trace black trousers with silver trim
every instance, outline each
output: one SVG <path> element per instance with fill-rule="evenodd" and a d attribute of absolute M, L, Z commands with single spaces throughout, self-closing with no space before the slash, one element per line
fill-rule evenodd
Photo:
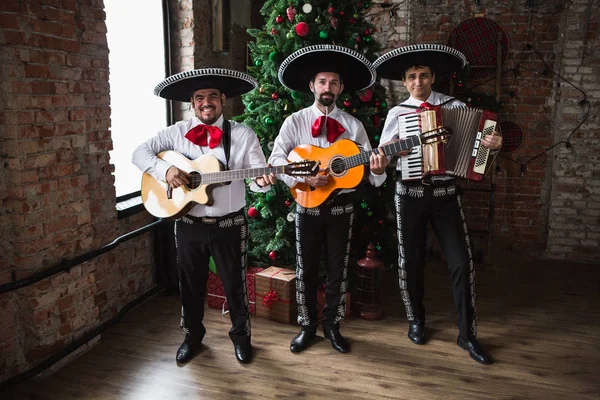
<path fill-rule="evenodd" d="M 303 329 L 316 331 L 317 325 L 317 291 L 319 283 L 319 265 L 323 254 L 327 266 L 326 299 L 326 305 L 323 311 L 323 324 L 328 330 L 342 321 L 346 312 L 346 293 L 348 289 L 348 265 L 354 210 L 349 195 L 339 195 L 331 203 L 312 208 L 307 208 L 297 205 L 296 216 L 296 247 L 297 251 L 296 280 L 296 293 L 298 312 L 298 322 Z"/>
<path fill-rule="evenodd" d="M 476 320 L 474 270 L 471 246 L 462 206 L 462 200 L 454 180 L 429 184 L 396 182 L 395 198 L 398 242 L 398 260 L 399 284 L 408 321 L 425 324 L 425 309 L 423 304 L 424 290 L 424 269 L 426 249 L 427 225 L 431 225 L 447 261 L 447 267 L 451 277 L 455 305 L 458 316 L 459 335 L 465 339 L 474 338 L 477 332 Z"/>
<path fill-rule="evenodd" d="M 223 285 L 232 325 L 229 335 L 233 343 L 245 343 L 250 341 L 251 328 L 248 307 L 248 298 L 246 278 L 246 246 L 248 235 L 248 226 L 243 212 L 239 211 L 219 218 L 201 219 L 187 216 L 176 221 L 175 230 L 178 274 L 182 307 L 181 328 L 188 334 L 204 335 L 205 329 L 203 324 L 204 306 L 208 274 L 209 256 L 213 257 L 218 273 Z"/>

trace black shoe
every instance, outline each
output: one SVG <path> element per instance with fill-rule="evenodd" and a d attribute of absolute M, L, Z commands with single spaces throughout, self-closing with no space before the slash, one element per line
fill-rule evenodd
<path fill-rule="evenodd" d="M 458 346 L 468 351 L 471 358 L 476 361 L 482 364 L 492 364 L 492 360 L 480 343 L 474 338 L 467 340 L 465 340 L 459 336 L 457 342 Z"/>
<path fill-rule="evenodd" d="M 428 341 L 424 324 L 417 323 L 413 322 L 409 322 L 408 337 L 413 343 L 420 345 L 424 345 Z"/>
<path fill-rule="evenodd" d="M 290 345 L 290 351 L 294 353 L 298 353 L 306 349 L 309 345 L 312 340 L 316 337 L 316 333 L 311 330 L 302 329 L 298 335 L 293 339 Z"/>
<path fill-rule="evenodd" d="M 253 350 L 250 342 L 246 342 L 238 344 L 234 344 L 235 355 L 238 361 L 243 364 L 247 364 L 251 362 L 253 354 Z"/>
<path fill-rule="evenodd" d="M 202 340 L 204 335 L 198 337 L 190 334 L 186 334 L 184 341 L 177 351 L 176 360 L 179 363 L 186 363 L 192 359 L 198 352 L 202 345 Z"/>
<path fill-rule="evenodd" d="M 333 328 L 323 328 L 324 336 L 325 338 L 330 340 L 333 348 L 337 351 L 343 353 L 348 353 L 350 350 L 350 346 L 348 342 L 341 334 L 338 327 L 334 326 Z"/>

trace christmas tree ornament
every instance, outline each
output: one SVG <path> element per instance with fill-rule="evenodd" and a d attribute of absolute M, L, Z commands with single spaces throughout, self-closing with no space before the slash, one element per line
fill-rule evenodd
<path fill-rule="evenodd" d="M 358 20 L 360 18 L 360 14 L 358 13 L 354 13 L 353 15 L 353 19 Z"/>
<path fill-rule="evenodd" d="M 350 107 L 352 104 L 350 100 L 345 100 L 343 103 L 345 107 Z"/>
<path fill-rule="evenodd" d="M 334 12 L 334 9 L 331 5 L 328 9 L 328 13 L 331 14 Z"/>
<path fill-rule="evenodd" d="M 367 43 L 371 43 L 373 40 L 372 36 L 365 36 L 364 41 Z"/>
<path fill-rule="evenodd" d="M 269 254 L 269 258 L 273 260 L 277 259 L 277 255 L 278 255 L 276 251 L 271 251 Z"/>
<path fill-rule="evenodd" d="M 291 95 L 292 99 L 296 100 L 300 98 L 301 96 L 299 92 L 293 91 L 292 90 Z"/>
<path fill-rule="evenodd" d="M 268 116 L 264 118 L 264 120 L 265 124 L 269 125 L 273 124 L 274 121 L 272 117 Z"/>
<path fill-rule="evenodd" d="M 330 22 L 333 28 L 336 29 L 337 29 L 338 25 L 338 19 L 333 17 L 330 17 Z"/>
<path fill-rule="evenodd" d="M 272 193 L 267 193 L 265 196 L 265 201 L 268 203 L 272 201 L 274 196 Z"/>
<path fill-rule="evenodd" d="M 278 24 L 281 24 L 283 21 L 283 17 L 280 15 L 279 15 L 275 18 L 275 22 Z"/>
<path fill-rule="evenodd" d="M 369 9 L 370 7 L 370 2 L 365 2 L 363 6 L 364 9 Z"/>
<path fill-rule="evenodd" d="M 254 208 L 255 206 L 256 210 L 260 211 L 264 206 L 262 203 L 263 202 L 258 201 L 256 202 Z"/>
<path fill-rule="evenodd" d="M 277 29 L 273 28 L 272 27 L 271 33 L 272 35 L 276 35 L 280 33 L 279 32 Z"/>
<path fill-rule="evenodd" d="M 286 35 L 286 36 L 288 39 L 292 39 L 294 36 L 293 31 L 290 30 Z"/>
<path fill-rule="evenodd" d="M 387 108 L 387 102 L 385 101 L 381 101 L 381 106 L 383 109 Z"/>
<path fill-rule="evenodd" d="M 295 26 L 295 30 L 298 35 L 303 37 L 307 35 L 309 31 L 309 25 L 305 22 L 300 22 Z"/>
<path fill-rule="evenodd" d="M 292 203 L 291 202 L 290 200 L 285 200 L 284 204 L 285 204 L 286 207 L 290 207 Z"/>
<path fill-rule="evenodd" d="M 321 16 L 317 16 L 315 19 L 315 23 L 320 24 L 322 24 L 323 20 Z"/>
<path fill-rule="evenodd" d="M 254 207 L 250 207 L 248 210 L 248 216 L 253 219 L 258 217 L 260 215 L 258 210 Z"/>
<path fill-rule="evenodd" d="M 274 51 L 270 53 L 268 57 L 270 61 L 275 62 L 277 59 L 279 55 L 279 53 L 275 51 Z"/>
<path fill-rule="evenodd" d="M 361 101 L 366 102 L 372 101 L 371 100 L 373 95 L 373 91 L 369 88 L 370 89 L 366 89 L 359 97 Z"/>
<path fill-rule="evenodd" d="M 368 207 L 368 203 L 364 201 L 362 203 L 361 201 L 360 207 L 363 209 L 367 209 Z"/>
<path fill-rule="evenodd" d="M 250 111 L 254 111 L 256 107 L 256 106 L 255 102 L 252 101 L 248 103 L 247 108 Z"/>
<path fill-rule="evenodd" d="M 307 14 L 311 13 L 313 9 L 312 5 L 309 3 L 305 3 L 302 7 L 302 11 Z"/>
<path fill-rule="evenodd" d="M 261 86 L 259 89 L 259 91 L 261 94 L 264 93 L 264 86 Z"/>
<path fill-rule="evenodd" d="M 256 64 L 254 65 L 258 67 L 262 66 L 263 63 L 262 60 L 258 59 L 256 60 L 255 60 L 254 64 Z"/>
<path fill-rule="evenodd" d="M 297 13 L 297 10 L 292 6 L 291 6 L 287 8 L 286 13 L 289 21 L 292 22 L 293 22 L 295 17 Z"/>
<path fill-rule="evenodd" d="M 372 32 L 368 29 L 365 29 L 364 31 L 364 35 L 368 35 Z"/>
<path fill-rule="evenodd" d="M 278 95 L 277 93 L 273 93 L 271 96 L 271 97 L 273 100 L 277 100 L 278 99 Z"/>
<path fill-rule="evenodd" d="M 328 32 L 324 30 L 320 31 L 319 35 L 321 39 L 327 39 L 329 36 Z"/>
<path fill-rule="evenodd" d="M 349 20 L 349 23 L 354 24 L 356 24 L 356 20 L 352 18 Z"/>
<path fill-rule="evenodd" d="M 295 214 L 293 213 L 288 213 L 286 218 L 288 222 L 293 222 L 295 219 Z"/>
<path fill-rule="evenodd" d="M 269 143 L 268 141 L 267 148 L 270 150 L 268 151 L 272 151 L 274 147 L 274 143 L 275 142 L 271 141 Z"/>
<path fill-rule="evenodd" d="M 375 135 L 373 138 L 374 140 L 378 142 L 380 138 L 380 136 L 379 135 Z"/>
<path fill-rule="evenodd" d="M 370 218 L 373 214 L 373 212 L 372 211 L 368 211 L 367 214 Z"/>
<path fill-rule="evenodd" d="M 352 111 L 353 114 L 356 113 L 357 109 L 355 108 L 353 108 Z"/>

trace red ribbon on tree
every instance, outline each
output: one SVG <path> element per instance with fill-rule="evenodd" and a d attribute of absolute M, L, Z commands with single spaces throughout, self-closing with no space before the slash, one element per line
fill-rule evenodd
<path fill-rule="evenodd" d="M 344 127 L 336 120 L 325 116 L 321 116 L 314 121 L 312 128 L 312 136 L 316 138 L 321 135 L 323 129 L 325 128 L 327 132 L 327 140 L 331 143 L 335 142 L 336 139 L 346 131 Z M 326 126 L 323 125 L 326 124 Z"/>
<path fill-rule="evenodd" d="M 263 295 L 263 300 L 262 302 L 263 306 L 268 307 L 266 308 L 271 308 L 274 302 L 279 300 L 278 293 L 274 291 L 270 290 L 269 292 L 264 292 Z"/>
<path fill-rule="evenodd" d="M 205 125 L 201 124 L 196 126 L 186 133 L 185 137 L 192 142 L 197 145 L 201 146 L 205 146 L 208 144 L 209 148 L 213 149 L 220 144 L 223 134 L 222 130 L 215 126 Z"/>

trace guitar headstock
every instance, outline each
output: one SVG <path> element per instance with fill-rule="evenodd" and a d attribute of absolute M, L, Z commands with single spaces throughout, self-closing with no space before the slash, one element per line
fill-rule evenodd
<path fill-rule="evenodd" d="M 292 176 L 315 176 L 319 171 L 320 161 L 306 160 L 302 160 L 304 161 L 294 162 L 284 166 L 284 170 L 285 174 Z"/>

